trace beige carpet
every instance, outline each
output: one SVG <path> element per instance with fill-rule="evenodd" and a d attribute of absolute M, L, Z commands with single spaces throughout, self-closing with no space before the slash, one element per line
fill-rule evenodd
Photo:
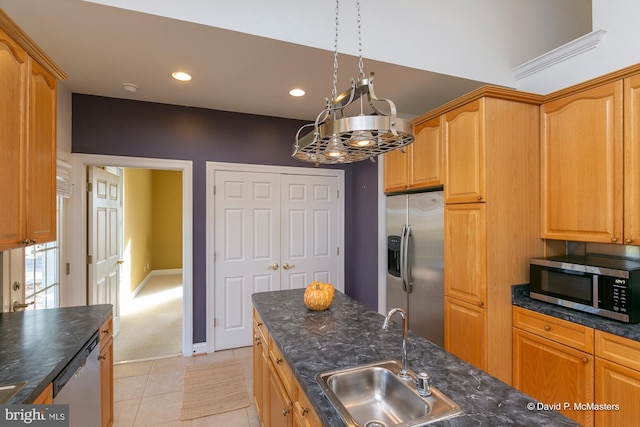
<path fill-rule="evenodd" d="M 203 417 L 234 410 L 249 406 L 249 398 L 243 379 L 242 366 L 239 360 L 233 359 L 205 365 L 196 365 L 188 366 L 184 375 L 184 385 L 182 406 L 180 420 L 188 420 Z"/>
<path fill-rule="evenodd" d="M 114 362 L 119 362 L 150 359 L 178 355 L 182 355 L 182 303 L 183 291 L 181 274 L 153 275 L 140 293 L 132 301 L 125 303 L 121 306 L 120 331 L 114 340 Z"/>

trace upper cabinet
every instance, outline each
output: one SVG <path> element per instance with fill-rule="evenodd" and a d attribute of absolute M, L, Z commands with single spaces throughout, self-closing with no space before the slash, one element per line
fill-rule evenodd
<path fill-rule="evenodd" d="M 640 150 L 638 146 L 640 142 L 640 75 L 624 78 L 560 98 L 543 105 L 541 112 L 542 208 L 541 212 L 542 237 L 551 239 L 634 245 L 640 244 L 640 184 L 637 179 L 639 170 Z"/>
<path fill-rule="evenodd" d="M 485 154 L 484 113 L 484 98 L 480 98 L 445 114 L 443 120 L 443 124 L 445 144 L 445 203 L 463 203 L 485 201 L 485 166 L 484 162 Z"/>
<path fill-rule="evenodd" d="M 442 185 L 442 141 L 441 118 L 437 117 L 424 122 L 415 124 L 415 141 L 403 150 L 397 150 L 384 154 L 384 193 L 411 191 Z"/>
<path fill-rule="evenodd" d="M 543 105 L 541 111 L 542 223 L 542 238 L 609 243 L 620 241 L 622 237 L 623 187 L 623 82 L 619 81 L 594 88 L 559 99 Z"/>
<path fill-rule="evenodd" d="M 67 78 L 0 9 L 0 108 L 0 181 L 3 186 L 0 198 L 0 250 L 4 250 L 54 240 L 56 236 L 56 92 L 57 79 Z"/>

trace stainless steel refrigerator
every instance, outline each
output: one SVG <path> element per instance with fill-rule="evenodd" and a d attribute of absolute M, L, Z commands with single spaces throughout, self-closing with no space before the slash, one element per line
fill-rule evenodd
<path fill-rule="evenodd" d="M 403 308 L 408 314 L 410 330 L 440 346 L 444 346 L 444 250 L 443 246 L 444 234 L 444 199 L 442 190 L 432 192 L 387 196 L 386 211 L 388 258 L 386 302 L 388 310 L 397 307 Z"/>

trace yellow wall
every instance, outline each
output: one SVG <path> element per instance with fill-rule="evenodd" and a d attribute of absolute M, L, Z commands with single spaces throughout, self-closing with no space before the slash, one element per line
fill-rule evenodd
<path fill-rule="evenodd" d="M 151 219 L 153 210 L 152 205 L 152 170 L 126 168 L 123 175 L 124 179 L 124 201 L 123 230 L 125 262 L 129 262 L 130 280 L 130 289 L 134 290 L 150 272 L 152 268 L 152 223 Z"/>
<path fill-rule="evenodd" d="M 152 223 L 152 270 L 175 269 L 182 268 L 182 176 L 180 171 L 154 170 L 152 174 L 153 181 L 152 204 L 153 208 Z"/>

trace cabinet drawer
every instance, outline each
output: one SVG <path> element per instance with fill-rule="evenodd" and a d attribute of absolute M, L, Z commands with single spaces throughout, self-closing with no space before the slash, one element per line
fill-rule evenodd
<path fill-rule="evenodd" d="M 624 366 L 640 371 L 640 342 L 597 330 L 595 333 L 595 356 L 612 361 Z"/>
<path fill-rule="evenodd" d="M 594 353 L 594 330 L 584 326 L 518 307 L 513 307 L 513 326 L 555 341 L 576 349 L 592 354 Z"/>
<path fill-rule="evenodd" d="M 294 396 L 294 380 L 293 373 L 280 350 L 271 337 L 269 340 L 269 357 L 271 360 L 289 396 Z"/>

